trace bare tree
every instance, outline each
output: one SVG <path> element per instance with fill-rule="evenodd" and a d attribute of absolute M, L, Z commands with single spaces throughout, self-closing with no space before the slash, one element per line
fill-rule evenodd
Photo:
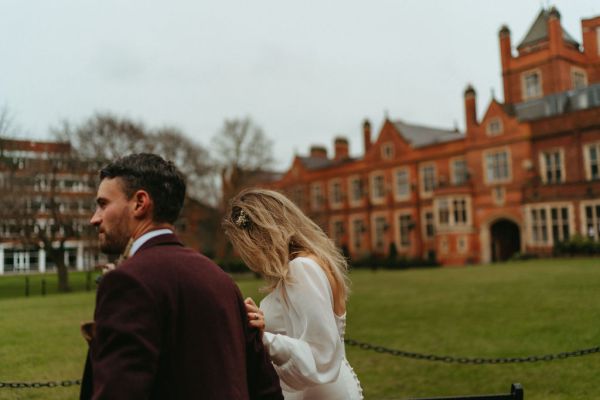
<path fill-rule="evenodd" d="M 178 129 L 174 127 L 165 127 L 153 130 L 145 127 L 142 123 L 136 122 L 107 113 L 100 113 L 93 116 L 78 126 L 73 126 L 69 121 L 63 121 L 60 127 L 52 129 L 56 139 L 69 141 L 77 151 L 80 157 L 101 162 L 107 162 L 131 153 L 150 152 L 158 154 L 169 160 L 173 161 L 186 177 L 189 195 L 196 199 L 214 205 L 216 189 L 214 182 L 214 169 L 211 159 L 207 150 L 187 137 Z"/>
<path fill-rule="evenodd" d="M 241 119 L 225 120 L 223 127 L 212 139 L 212 145 L 221 177 L 221 194 L 219 202 L 219 213 L 222 218 L 229 201 L 235 194 L 245 187 L 254 183 L 262 178 L 273 162 L 272 149 L 272 142 L 265 134 L 263 130 L 248 117 Z M 227 241 L 219 228 L 215 234 L 216 242 L 216 252 L 219 257 L 228 256 Z"/>
<path fill-rule="evenodd" d="M 103 161 L 112 160 L 130 153 L 136 153 L 149 151 L 149 144 L 148 135 L 143 124 L 124 118 L 120 118 L 109 113 L 97 113 L 79 125 L 74 127 L 69 121 L 64 120 L 59 127 L 52 129 L 52 133 L 58 140 L 70 142 L 81 158 Z"/>
<path fill-rule="evenodd" d="M 249 173 L 264 170 L 270 167 L 273 162 L 272 149 L 272 141 L 266 137 L 263 130 L 248 117 L 241 119 L 237 119 L 225 120 L 223 127 L 218 134 L 213 137 L 212 141 L 212 145 L 215 150 L 217 161 L 221 169 L 245 171 Z"/>
<path fill-rule="evenodd" d="M 207 150 L 184 135 L 179 129 L 172 127 L 164 127 L 151 133 L 149 147 L 152 152 L 160 155 L 164 158 L 173 162 L 186 177 L 189 196 L 206 204 L 215 204 L 217 197 L 217 190 L 214 177 L 215 169 L 213 162 Z"/>
<path fill-rule="evenodd" d="M 52 151 L 39 151 L 36 155 L 20 150 L 24 141 L 12 140 L 5 140 L 5 145 L 0 154 L 0 184 L 3 194 L 0 198 L 0 220 L 2 224 L 0 234 L 1 240 L 13 242 L 22 251 L 38 251 L 42 248 L 46 259 L 55 266 L 58 275 L 59 291 L 70 291 L 68 275 L 68 242 L 76 242 L 83 246 L 89 246 L 96 236 L 88 223 L 94 191 L 96 166 L 77 158 L 67 143 L 57 144 Z"/>
<path fill-rule="evenodd" d="M 14 137 L 16 129 L 14 117 L 12 113 L 10 112 L 9 108 L 5 103 L 0 109 L 0 138 L 7 138 Z"/>

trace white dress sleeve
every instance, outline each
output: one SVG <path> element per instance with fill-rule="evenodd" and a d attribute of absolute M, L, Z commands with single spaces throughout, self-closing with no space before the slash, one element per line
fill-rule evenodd
<path fill-rule="evenodd" d="M 264 332 L 263 343 L 268 350 L 276 370 L 282 382 L 291 389 L 301 390 L 309 386 L 333 382 L 338 377 L 344 355 L 343 345 L 338 331 L 333 312 L 333 301 L 331 288 L 324 271 L 314 260 L 306 258 L 296 258 L 290 262 L 290 274 L 292 281 L 284 286 L 286 297 L 282 296 L 281 302 L 287 327 L 287 335 Z M 281 290 L 280 286 L 275 290 Z"/>

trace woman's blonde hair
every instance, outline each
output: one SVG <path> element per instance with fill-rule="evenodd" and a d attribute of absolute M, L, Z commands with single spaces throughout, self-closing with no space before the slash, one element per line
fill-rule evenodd
<path fill-rule="evenodd" d="M 289 261 L 298 256 L 313 255 L 319 260 L 322 267 L 326 269 L 333 278 L 340 298 L 346 300 L 348 295 L 347 261 L 340 251 L 317 224 L 305 215 L 294 203 L 281 193 L 272 190 L 260 189 L 245 189 L 231 200 L 230 206 L 223 221 L 223 228 L 238 253 L 250 269 L 262 275 L 268 283 L 267 290 L 272 290 L 281 282 L 289 282 Z"/>

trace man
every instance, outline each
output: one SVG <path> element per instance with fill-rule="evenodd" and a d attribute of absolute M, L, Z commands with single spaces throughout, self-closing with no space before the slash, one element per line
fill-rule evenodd
<path fill-rule="evenodd" d="M 90 222 L 98 229 L 101 250 L 108 254 L 121 254 L 127 249 L 124 259 L 116 269 L 105 274 L 98 288 L 94 325 L 90 331 L 90 350 L 82 385 L 81 398 L 104 399 L 283 399 L 278 378 L 265 352 L 258 332 L 249 328 L 244 303 L 238 288 L 229 276 L 207 258 L 183 246 L 173 233 L 173 223 L 177 219 L 185 197 L 185 181 L 174 165 L 153 154 L 134 154 L 111 163 L 101 171 L 95 212 Z"/>

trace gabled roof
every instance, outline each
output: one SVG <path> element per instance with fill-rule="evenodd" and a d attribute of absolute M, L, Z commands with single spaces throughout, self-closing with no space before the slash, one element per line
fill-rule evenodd
<path fill-rule="evenodd" d="M 518 50 L 545 40 L 548 40 L 548 19 L 552 12 L 559 12 L 555 9 L 542 9 L 534 22 L 522 41 L 517 47 Z M 568 43 L 570 43 L 578 47 L 579 44 L 566 30 L 562 29 L 563 35 L 563 40 Z"/>
<path fill-rule="evenodd" d="M 398 120 L 393 122 L 392 122 L 403 138 L 413 147 L 419 147 L 437 143 L 452 141 L 464 138 L 464 135 L 460 132 L 456 130 L 451 130 L 435 128 L 411 124 Z"/>

